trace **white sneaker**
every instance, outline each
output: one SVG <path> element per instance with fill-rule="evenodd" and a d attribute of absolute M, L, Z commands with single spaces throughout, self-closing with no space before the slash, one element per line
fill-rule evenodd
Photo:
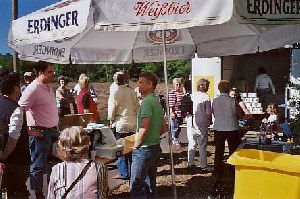
<path fill-rule="evenodd" d="M 173 140 L 172 143 L 173 145 L 180 146 L 181 144 L 179 140 Z"/>

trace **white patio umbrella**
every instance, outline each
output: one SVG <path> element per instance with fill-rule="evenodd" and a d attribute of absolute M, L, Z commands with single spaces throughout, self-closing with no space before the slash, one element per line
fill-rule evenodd
<path fill-rule="evenodd" d="M 164 6 L 170 10 L 170 6 L 179 10 L 177 15 L 170 11 L 169 15 L 160 11 L 151 15 L 151 8 L 162 9 L 159 1 L 113 0 L 67 0 L 50 6 L 13 21 L 9 37 L 9 45 L 19 53 L 20 59 L 32 61 L 44 60 L 55 63 L 69 63 L 70 58 L 73 63 L 81 64 L 112 63 L 119 64 L 137 62 L 162 62 L 165 54 L 167 60 L 190 59 L 196 51 L 199 57 L 208 57 L 245 54 L 265 51 L 298 42 L 300 37 L 300 26 L 296 24 L 288 25 L 274 25 L 240 24 L 239 18 L 233 9 L 233 0 L 224 1 L 220 0 L 207 1 L 203 0 L 186 0 Z M 165 30 L 166 51 L 162 50 L 163 43 L 162 30 Z"/>
<path fill-rule="evenodd" d="M 88 63 L 92 64 L 101 63 L 114 63 L 119 64 L 137 62 L 160 62 L 164 60 L 164 54 L 168 60 L 188 59 L 194 56 L 196 49 L 196 44 L 193 39 L 198 32 L 191 33 L 189 27 L 195 26 L 221 24 L 227 21 L 231 18 L 233 4 L 232 0 L 224 1 L 220 0 L 208 1 L 204 0 L 172 1 L 168 7 L 168 13 L 157 12 L 156 16 L 147 16 L 152 8 L 166 7 L 167 5 L 161 5 L 157 1 L 150 1 L 114 0 L 110 1 L 102 0 L 66 0 L 37 11 L 13 21 L 9 36 L 9 46 L 19 53 L 20 59 L 32 61 L 44 60 L 55 63 L 68 63 L 70 59 L 75 63 Z M 162 50 L 163 42 L 162 31 L 156 30 L 166 30 L 166 51 Z M 98 30 L 107 30 L 106 32 Z"/>

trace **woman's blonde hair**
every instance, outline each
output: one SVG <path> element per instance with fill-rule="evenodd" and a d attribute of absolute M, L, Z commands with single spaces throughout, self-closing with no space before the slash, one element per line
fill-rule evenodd
<path fill-rule="evenodd" d="M 72 126 L 74 127 L 67 128 L 63 130 L 60 134 L 58 144 L 58 155 L 62 160 L 67 161 L 73 161 L 79 159 L 81 159 L 83 156 L 88 154 L 89 150 L 90 142 L 90 138 L 87 134 L 87 133 L 82 127 L 78 126 Z"/>
<path fill-rule="evenodd" d="M 90 81 L 88 77 L 87 76 L 83 76 L 79 78 L 78 82 L 80 89 L 87 88 L 88 88 Z"/>

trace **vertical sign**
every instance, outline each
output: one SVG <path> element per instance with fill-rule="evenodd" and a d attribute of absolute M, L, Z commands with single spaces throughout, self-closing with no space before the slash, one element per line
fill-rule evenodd
<path fill-rule="evenodd" d="M 192 59 L 192 85 L 193 91 L 196 91 L 197 85 L 197 81 L 202 78 L 206 79 L 210 81 L 210 85 L 209 87 L 208 94 L 211 99 L 214 99 L 219 93 L 217 86 L 221 79 L 221 60 L 218 56 L 213 58 L 196 58 Z"/>

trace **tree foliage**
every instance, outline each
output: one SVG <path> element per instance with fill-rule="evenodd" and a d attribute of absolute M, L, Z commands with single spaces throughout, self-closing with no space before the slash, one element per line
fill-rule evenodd
<path fill-rule="evenodd" d="M 87 74 L 93 82 L 104 82 L 111 81 L 114 73 L 120 70 L 127 70 L 130 77 L 132 81 L 137 81 L 138 77 L 141 72 L 152 72 L 156 74 L 161 80 L 164 80 L 164 67 L 162 62 L 158 62 L 154 63 L 136 63 L 120 65 L 116 64 L 104 64 L 88 65 L 84 64 L 80 65 L 70 64 L 63 65 L 59 64 L 55 64 L 55 69 L 56 77 L 63 75 L 69 77 L 71 81 L 77 81 L 79 75 L 83 73 Z M 178 61 L 171 61 L 167 62 L 168 78 L 171 81 L 173 78 L 178 77 L 187 78 L 191 71 L 191 60 L 182 60 Z M 8 54 L 4 55 L 0 54 L 0 65 L 2 69 L 12 71 L 12 55 Z M 33 71 L 32 62 L 24 61 L 19 61 L 18 66 L 18 73 L 22 74 L 27 71 Z"/>
<path fill-rule="evenodd" d="M 4 55 L 0 54 L 0 63 L 1 69 L 6 70 L 12 71 L 13 70 L 12 67 L 13 62 L 12 57 L 9 53 L 8 53 Z"/>

